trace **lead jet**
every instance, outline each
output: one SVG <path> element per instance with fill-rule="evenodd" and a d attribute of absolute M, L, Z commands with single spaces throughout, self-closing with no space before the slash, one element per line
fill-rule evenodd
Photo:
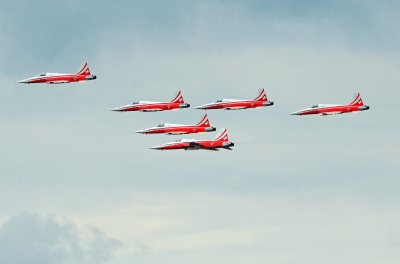
<path fill-rule="evenodd" d="M 111 111 L 124 112 L 131 111 L 152 112 L 170 110 L 175 110 L 183 108 L 189 108 L 190 104 L 185 103 L 180 90 L 179 90 L 176 96 L 171 101 L 167 102 L 140 101 L 134 102 L 132 104 L 123 106 L 117 108 L 111 109 Z"/>
<path fill-rule="evenodd" d="M 78 72 L 74 74 L 54 73 L 44 73 L 34 77 L 18 81 L 18 83 L 22 83 L 29 84 L 38 83 L 57 84 L 64 83 L 79 82 L 91 80 L 95 80 L 97 78 L 96 75 L 92 75 L 90 71 L 87 63 L 84 63 Z"/>
<path fill-rule="evenodd" d="M 194 108 L 198 109 L 208 110 L 211 109 L 216 109 L 235 110 L 253 108 L 259 108 L 273 105 L 274 103 L 273 102 L 268 100 L 265 92 L 263 88 L 261 90 L 260 88 L 258 95 L 255 99 L 251 100 L 228 99 L 224 99 L 218 100 L 212 103 L 205 104 Z"/>
<path fill-rule="evenodd" d="M 199 149 L 217 151 L 220 149 L 225 149 L 232 150 L 231 147 L 233 147 L 234 143 L 229 141 L 227 131 L 226 129 L 221 129 L 220 133 L 212 140 L 205 140 L 185 139 L 179 140 L 169 143 L 153 147 L 150 149 L 163 150 L 174 150 L 178 149 L 191 150 L 201 150 Z"/>
<path fill-rule="evenodd" d="M 320 104 L 312 106 L 312 107 L 291 113 L 291 115 L 311 115 L 315 114 L 324 115 L 322 116 L 328 115 L 348 113 L 361 111 L 368 110 L 370 107 L 364 104 L 361 98 L 360 93 L 356 93 L 353 100 L 348 104 L 344 105 L 326 104 Z"/>
<path fill-rule="evenodd" d="M 156 127 L 154 127 L 142 130 L 136 131 L 136 133 L 147 134 L 165 134 L 172 135 L 189 134 L 196 133 L 209 132 L 216 131 L 216 127 L 211 127 L 206 113 L 201 120 L 200 122 L 199 122 L 195 125 L 187 125 L 171 124 L 167 124 L 169 123 L 159 125 Z"/>

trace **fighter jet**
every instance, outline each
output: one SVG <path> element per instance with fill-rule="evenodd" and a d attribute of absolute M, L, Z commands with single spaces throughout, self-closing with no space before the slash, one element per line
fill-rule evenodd
<path fill-rule="evenodd" d="M 224 99 L 218 100 L 212 103 L 205 104 L 194 108 L 198 109 L 202 109 L 205 110 L 212 109 L 216 109 L 235 110 L 253 108 L 257 108 L 274 105 L 274 103 L 268 100 L 265 92 L 263 88 L 261 90 L 260 88 L 258 95 L 255 99 L 251 100 L 226 99 Z"/>
<path fill-rule="evenodd" d="M 185 103 L 180 90 L 179 90 L 176 96 L 169 102 L 159 102 L 145 101 L 141 101 L 133 102 L 132 104 L 123 106 L 116 108 L 110 110 L 112 111 L 123 112 L 132 111 L 151 112 L 169 110 L 175 110 L 183 108 L 189 108 L 190 104 Z"/>
<path fill-rule="evenodd" d="M 34 77 L 18 81 L 18 83 L 32 84 L 33 83 L 40 83 L 55 84 L 75 82 L 80 82 L 84 81 L 93 80 L 97 78 L 96 75 L 92 75 L 90 71 L 87 63 L 85 62 L 80 69 L 76 74 L 53 73 L 44 73 Z"/>
<path fill-rule="evenodd" d="M 206 140 L 184 139 L 175 141 L 170 143 L 164 144 L 159 146 L 151 147 L 151 149 L 162 150 L 173 150 L 177 149 L 192 150 L 200 150 L 198 149 L 218 151 L 220 149 L 225 149 L 232 150 L 231 147 L 233 147 L 234 143 L 229 141 L 227 131 L 226 129 L 221 129 L 220 133 L 212 140 Z"/>
<path fill-rule="evenodd" d="M 199 122 L 195 125 L 187 125 L 171 124 L 167 124 L 169 123 L 159 125 L 156 127 L 154 127 L 142 130 L 136 131 L 136 133 L 147 134 L 163 134 L 174 135 L 187 134 L 196 133 L 209 132 L 216 131 L 216 127 L 211 127 L 206 113 L 201 120 L 200 122 Z"/>
<path fill-rule="evenodd" d="M 322 104 L 314 105 L 312 107 L 291 113 L 291 115 L 308 115 L 317 114 L 325 116 L 326 115 L 340 114 L 361 111 L 368 110 L 370 107 L 364 104 L 361 98 L 360 93 L 356 93 L 353 100 L 349 104 L 345 105 L 326 104 Z"/>

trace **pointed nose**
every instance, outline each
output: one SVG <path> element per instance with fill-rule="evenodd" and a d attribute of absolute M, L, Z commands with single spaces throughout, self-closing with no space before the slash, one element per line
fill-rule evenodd
<path fill-rule="evenodd" d="M 137 130 L 139 131 L 135 131 L 135 133 L 144 134 L 146 134 L 147 130 Z"/>
<path fill-rule="evenodd" d="M 290 115 L 300 115 L 301 111 L 298 111 L 290 113 Z"/>
<path fill-rule="evenodd" d="M 109 111 L 123 112 L 122 111 L 122 110 L 119 106 L 118 108 L 114 108 Z"/>
<path fill-rule="evenodd" d="M 150 147 L 150 149 L 159 150 L 163 147 L 161 146 L 152 146 L 154 147 Z"/>
<path fill-rule="evenodd" d="M 202 105 L 200 106 L 194 107 L 195 109 L 199 109 L 203 110 L 207 108 L 206 107 Z"/>
<path fill-rule="evenodd" d="M 25 80 L 20 80 L 16 82 L 18 83 L 27 83 L 27 82 L 26 78 Z"/>

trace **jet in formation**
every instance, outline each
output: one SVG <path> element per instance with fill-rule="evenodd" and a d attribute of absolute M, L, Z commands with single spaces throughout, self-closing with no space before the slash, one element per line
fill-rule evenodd
<path fill-rule="evenodd" d="M 136 133 L 147 134 L 164 134 L 173 135 L 190 134 L 208 132 L 216 131 L 216 127 L 211 127 L 207 114 L 205 114 L 202 118 L 200 122 L 199 122 L 195 125 L 191 125 L 169 124 L 167 123 L 159 125 L 156 127 L 149 128 L 142 130 L 136 131 Z"/>
<path fill-rule="evenodd" d="M 97 78 L 96 75 L 92 75 L 90 71 L 87 63 L 84 63 L 83 65 L 78 72 L 74 74 L 54 73 L 44 73 L 37 76 L 22 80 L 18 81 L 18 83 L 23 83 L 28 84 L 39 83 L 56 84 L 87 81 L 90 80 L 94 80 Z"/>
<path fill-rule="evenodd" d="M 291 113 L 291 115 L 311 115 L 315 114 L 324 115 L 328 115 L 348 113 L 361 111 L 368 110 L 369 106 L 365 105 L 362 100 L 360 94 L 361 93 L 357 93 L 351 103 L 345 105 L 327 104 L 320 104 L 312 106 L 312 107 L 301 110 Z"/>
<path fill-rule="evenodd" d="M 268 100 L 267 96 L 264 89 L 260 89 L 258 95 L 255 99 L 251 100 L 228 99 L 224 99 L 218 100 L 214 102 L 195 107 L 197 109 L 209 110 L 214 109 L 236 110 L 254 108 L 259 108 L 273 105 L 274 103 L 273 102 Z"/>
<path fill-rule="evenodd" d="M 233 147 L 234 143 L 229 141 L 227 131 L 226 129 L 221 129 L 220 133 L 212 140 L 203 140 L 187 139 L 183 139 L 157 146 L 151 148 L 151 149 L 162 150 L 174 150 L 178 149 L 191 150 L 201 150 L 199 149 L 217 151 L 220 149 L 225 149 L 232 150 L 231 147 Z"/>
<path fill-rule="evenodd" d="M 117 108 L 111 109 L 111 111 L 124 112 L 131 111 L 152 112 L 170 110 L 175 110 L 185 108 L 189 108 L 190 104 L 185 103 L 180 90 L 179 90 L 176 96 L 171 101 L 167 102 L 140 101 L 134 102 L 132 104 L 123 106 Z"/>

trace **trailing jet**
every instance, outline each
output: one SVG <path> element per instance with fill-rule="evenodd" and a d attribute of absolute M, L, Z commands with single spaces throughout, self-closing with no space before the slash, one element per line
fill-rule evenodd
<path fill-rule="evenodd" d="M 110 110 L 112 111 L 123 112 L 130 111 L 134 111 L 151 112 L 169 110 L 175 110 L 183 108 L 189 108 L 190 104 L 185 103 L 180 90 L 179 90 L 176 96 L 169 102 L 161 102 L 143 101 L 133 102 L 132 104 L 123 106 L 116 108 Z"/>
<path fill-rule="evenodd" d="M 339 114 L 368 110 L 370 107 L 364 104 L 361 98 L 360 93 L 357 93 L 351 103 L 345 105 L 323 104 L 313 105 L 315 106 L 291 113 L 291 115 L 313 115 L 311 114 L 328 115 Z"/>
<path fill-rule="evenodd" d="M 216 128 L 210 126 L 210 123 L 208 119 L 207 114 L 205 114 L 201 120 L 200 122 L 199 122 L 195 125 L 187 125 L 171 124 L 167 124 L 169 123 L 159 125 L 159 126 L 146 129 L 142 130 L 136 131 L 136 133 L 147 134 L 165 134 L 172 135 L 189 134 L 194 133 L 211 132 L 216 130 Z"/>
<path fill-rule="evenodd" d="M 258 95 L 255 99 L 251 100 L 226 99 L 218 100 L 212 103 L 205 104 L 194 108 L 198 109 L 202 109 L 204 110 L 213 109 L 218 109 L 235 110 L 253 108 L 257 108 L 274 105 L 274 103 L 268 100 L 265 92 L 263 88 L 261 90 L 260 88 Z"/>
<path fill-rule="evenodd" d="M 217 151 L 222 148 L 225 149 L 232 150 L 231 147 L 233 147 L 234 143 L 229 141 L 227 131 L 226 129 L 221 129 L 220 133 L 212 140 L 205 140 L 185 139 L 179 140 L 169 143 L 158 146 L 153 147 L 150 149 L 163 150 L 173 150 L 177 149 L 192 150 L 198 150 L 200 149 Z"/>
<path fill-rule="evenodd" d="M 58 84 L 62 83 L 79 82 L 90 80 L 94 80 L 97 78 L 96 75 L 92 75 L 90 71 L 87 63 L 84 63 L 79 71 L 75 74 L 52 73 L 45 73 L 41 74 L 38 76 L 18 81 L 18 83 L 23 83 L 28 84 L 37 83 Z"/>

